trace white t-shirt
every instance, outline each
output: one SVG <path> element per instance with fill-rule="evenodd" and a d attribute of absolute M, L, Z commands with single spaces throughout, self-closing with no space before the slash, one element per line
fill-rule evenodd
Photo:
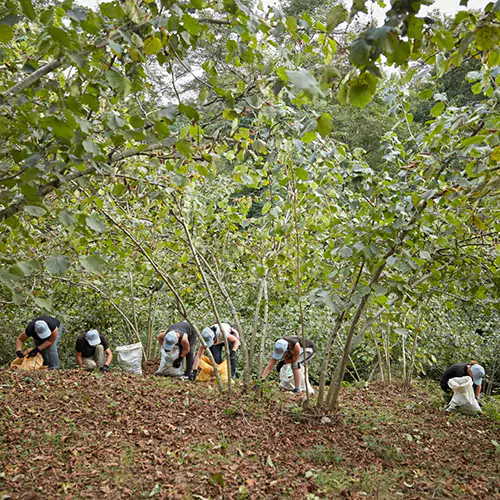
<path fill-rule="evenodd" d="M 222 333 L 219 324 L 215 324 L 210 327 L 210 329 L 215 330 L 214 346 L 215 345 L 217 345 L 221 343 L 224 343 L 224 337 L 226 337 L 226 339 L 229 334 L 231 334 L 232 327 L 227 323 L 221 323 L 222 329 Z"/>

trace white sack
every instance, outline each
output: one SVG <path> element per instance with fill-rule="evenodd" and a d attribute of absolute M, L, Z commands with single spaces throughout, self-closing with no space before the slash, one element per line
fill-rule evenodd
<path fill-rule="evenodd" d="M 470 376 L 465 376 L 463 377 L 456 377 L 449 380 L 447 385 L 453 390 L 453 396 L 446 410 L 447 411 L 456 411 L 465 415 L 473 416 L 482 411 L 475 397 L 473 389 L 473 382 Z"/>
<path fill-rule="evenodd" d="M 142 356 L 143 348 L 141 343 L 131 344 L 133 345 L 118 346 L 116 349 L 117 356 L 119 365 L 124 371 L 142 375 Z"/>
<path fill-rule="evenodd" d="M 172 350 L 167 353 L 164 349 L 161 349 L 161 357 L 160 366 L 154 375 L 164 376 L 179 377 L 183 375 L 183 369 L 182 362 L 178 369 L 172 366 L 173 361 L 178 358 L 179 354 L 179 346 L 174 346 Z"/>
<path fill-rule="evenodd" d="M 293 391 L 295 387 L 294 379 L 293 375 L 293 371 L 290 364 L 284 364 L 280 371 L 280 387 L 286 390 Z M 305 393 L 306 389 L 304 373 L 304 370 L 302 366 L 302 374 L 301 391 Z M 314 390 L 307 379 L 307 386 L 309 395 L 314 395 Z"/>

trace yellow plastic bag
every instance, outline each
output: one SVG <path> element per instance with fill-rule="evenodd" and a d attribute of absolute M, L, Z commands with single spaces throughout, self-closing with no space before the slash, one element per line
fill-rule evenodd
<path fill-rule="evenodd" d="M 210 360 L 207 356 L 203 356 L 200 361 L 199 367 L 200 371 L 196 377 L 196 381 L 204 382 L 210 380 L 215 381 L 215 376 L 212 374 L 213 370 L 212 365 Z M 218 370 L 222 383 L 227 384 L 228 379 L 227 372 L 227 363 L 225 359 L 223 362 L 217 365 Z"/>
<path fill-rule="evenodd" d="M 47 369 L 48 367 L 43 365 L 43 356 L 39 353 L 33 357 L 28 357 L 27 355 L 31 350 L 27 350 L 23 358 L 17 358 L 11 362 L 10 366 L 11 370 L 17 371 L 17 370 L 21 371 L 32 372 Z"/>

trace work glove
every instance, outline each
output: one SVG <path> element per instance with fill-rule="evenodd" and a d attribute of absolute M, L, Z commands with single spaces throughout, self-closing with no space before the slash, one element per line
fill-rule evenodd
<path fill-rule="evenodd" d="M 108 372 L 109 370 L 109 366 L 105 364 L 100 370 L 102 373 Z"/>
<path fill-rule="evenodd" d="M 284 365 L 285 364 L 283 360 L 277 363 L 279 364 L 276 365 L 276 369 L 278 372 L 279 373 Z"/>
<path fill-rule="evenodd" d="M 182 362 L 182 358 L 180 357 L 179 357 L 173 361 L 172 365 L 174 368 L 178 368 L 180 367 Z"/>
<path fill-rule="evenodd" d="M 35 357 L 39 352 L 40 354 L 40 351 L 38 347 L 36 347 L 30 351 L 28 355 L 28 357 Z"/>
<path fill-rule="evenodd" d="M 294 387 L 293 391 L 291 391 L 295 394 L 301 394 L 301 389 L 298 387 Z"/>
<path fill-rule="evenodd" d="M 24 357 L 24 353 L 20 350 L 16 351 L 16 354 L 19 359 L 22 359 Z"/>
<path fill-rule="evenodd" d="M 199 373 L 199 369 L 196 369 L 191 372 L 192 373 L 188 376 L 188 380 L 191 381 L 195 381 L 198 373 Z"/>

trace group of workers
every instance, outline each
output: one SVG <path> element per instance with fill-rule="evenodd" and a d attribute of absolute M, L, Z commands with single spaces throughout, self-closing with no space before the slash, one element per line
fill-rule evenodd
<path fill-rule="evenodd" d="M 232 378 L 236 378 L 236 357 L 240 342 L 238 331 L 227 323 L 215 324 L 202 330 L 201 335 L 205 345 L 201 345 L 195 355 L 196 332 L 189 322 L 180 322 L 170 326 L 156 337 L 166 354 L 177 347 L 179 355 L 172 363 L 172 367 L 179 368 L 185 360 L 184 372 L 183 376 L 191 381 L 195 380 L 199 371 L 199 365 L 206 348 L 210 349 L 216 363 L 221 364 L 226 339 L 229 347 L 231 374 Z M 40 316 L 31 321 L 16 340 L 16 354 L 18 358 L 33 357 L 40 353 L 49 369 L 59 369 L 59 360 L 57 347 L 62 331 L 61 322 L 52 316 Z M 301 337 L 285 337 L 276 341 L 270 360 L 261 375 L 262 379 L 266 378 L 275 366 L 280 370 L 284 364 L 291 364 L 295 386 L 293 392 L 300 393 L 302 385 L 302 364 L 311 360 L 316 351 L 314 343 L 306 339 L 304 347 Z M 76 359 L 78 366 L 88 371 L 98 370 L 108 372 L 113 356 L 107 337 L 93 329 L 78 336 L 76 342 Z M 36 346 L 25 354 L 22 348 L 30 336 Z"/>
<path fill-rule="evenodd" d="M 177 346 L 179 355 L 171 364 L 178 369 L 185 359 L 184 377 L 194 382 L 199 371 L 199 364 L 206 348 L 209 348 L 217 364 L 222 363 L 222 355 L 226 339 L 229 347 L 231 372 L 232 377 L 236 378 L 236 356 L 240 343 L 238 331 L 227 323 L 215 324 L 202 330 L 201 334 L 205 345 L 201 345 L 195 355 L 196 332 L 188 322 L 180 322 L 170 326 L 157 337 L 162 349 L 167 353 Z M 16 339 L 16 355 L 20 358 L 26 356 L 33 357 L 40 353 L 49 369 L 59 369 L 59 362 L 57 346 L 62 333 L 62 326 L 60 321 L 50 316 L 40 316 L 29 323 L 25 329 Z M 260 378 L 265 379 L 275 367 L 280 371 L 284 364 L 290 364 L 293 372 L 294 386 L 293 392 L 300 393 L 303 385 L 302 364 L 310 362 L 317 349 L 311 340 L 306 339 L 304 346 L 301 337 L 285 337 L 276 341 L 271 357 Z M 107 337 L 93 329 L 78 336 L 76 343 L 76 359 L 78 366 L 89 371 L 98 370 L 108 372 L 113 356 Z M 458 363 L 451 366 L 444 372 L 440 382 L 441 388 L 446 392 L 451 392 L 447 382 L 452 378 L 467 376 L 472 377 L 475 396 L 479 396 L 485 371 L 483 367 L 473 360 L 469 363 Z M 35 347 L 26 354 L 23 351 L 23 346 L 30 336 L 34 341 Z"/>

